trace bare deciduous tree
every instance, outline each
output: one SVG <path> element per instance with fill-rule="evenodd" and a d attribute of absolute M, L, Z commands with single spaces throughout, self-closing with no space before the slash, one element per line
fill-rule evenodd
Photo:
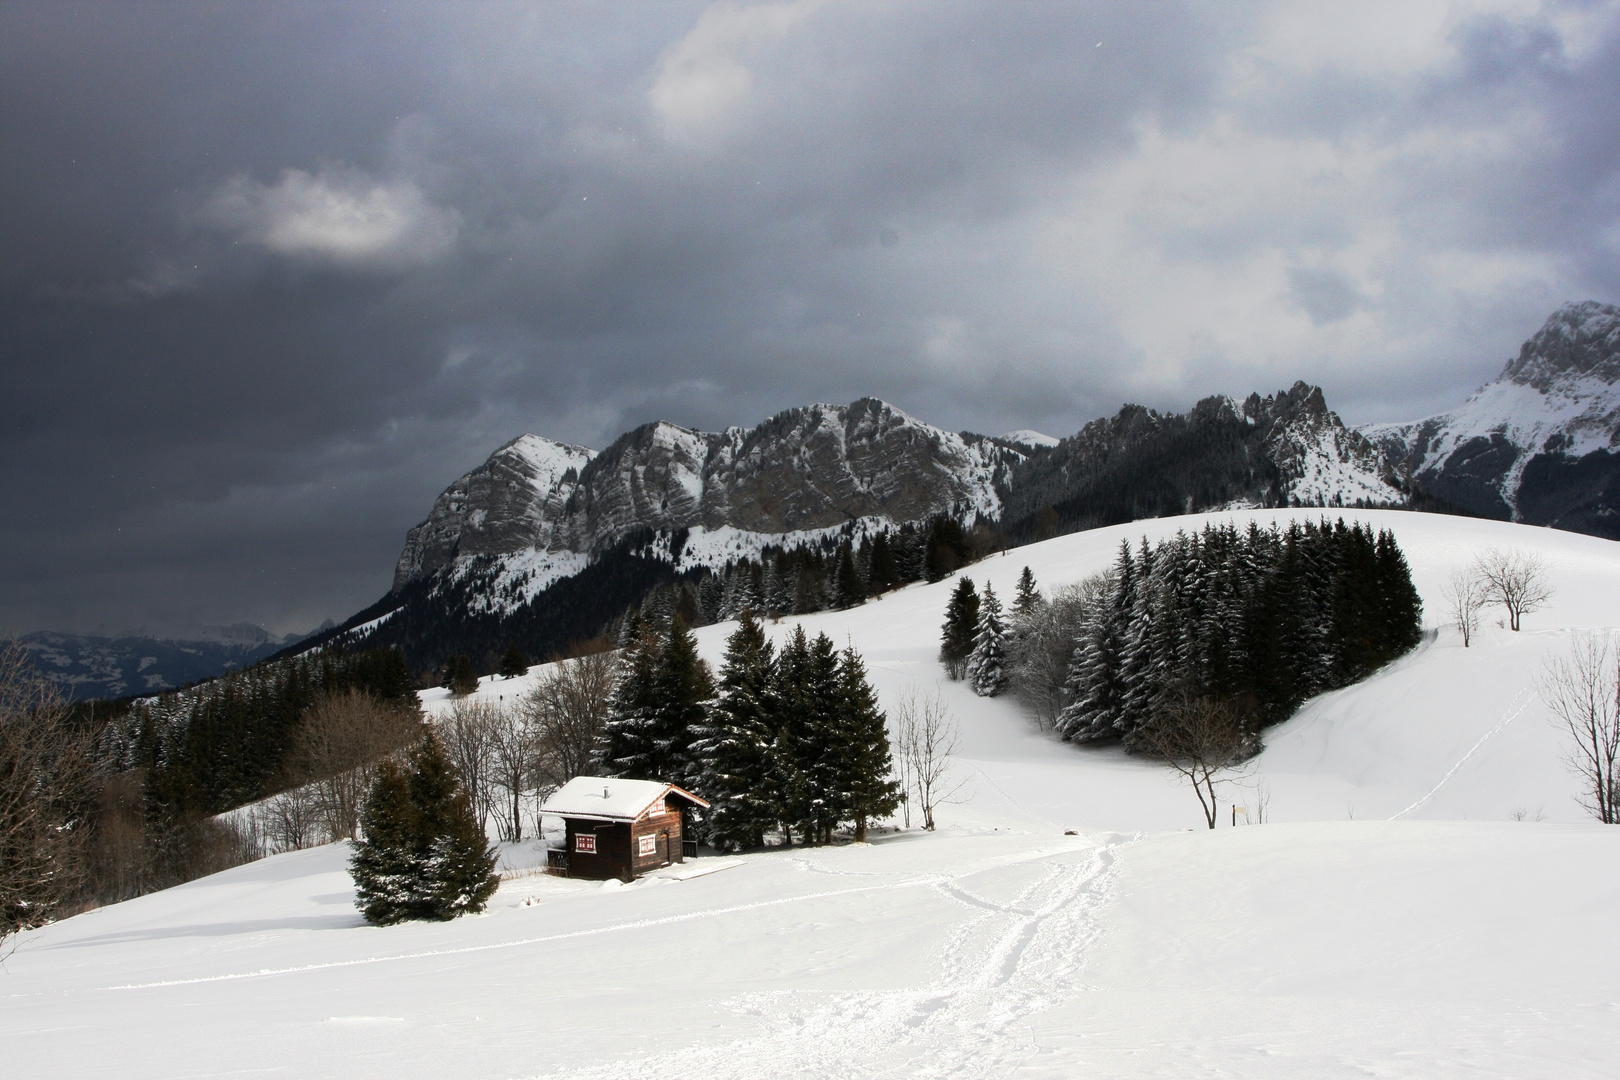
<path fill-rule="evenodd" d="M 75 727 L 66 704 L 52 683 L 38 673 L 25 649 L 14 641 L 0 642 L 0 943 L 20 930 L 46 923 L 75 893 L 84 875 L 88 823 L 98 794 L 94 743 L 89 734 Z"/>
<path fill-rule="evenodd" d="M 1492 595 L 1490 588 L 1476 570 L 1458 568 L 1453 570 L 1443 591 L 1452 623 L 1461 634 L 1465 648 L 1470 646 L 1471 640 L 1479 625 L 1479 614 Z"/>
<path fill-rule="evenodd" d="M 522 705 L 533 728 L 536 745 L 535 778 L 538 786 L 549 790 L 559 787 L 575 776 L 589 774 L 595 769 L 599 741 L 607 720 L 616 678 L 616 659 L 612 652 L 594 652 L 548 665 Z"/>
<path fill-rule="evenodd" d="M 1551 597 L 1553 590 L 1549 579 L 1546 561 L 1539 556 L 1519 549 L 1493 549 L 1481 554 L 1476 561 L 1476 575 L 1483 582 L 1489 596 L 1507 609 L 1511 631 L 1520 631 L 1521 616 L 1540 609 Z"/>
<path fill-rule="evenodd" d="M 491 777 L 503 796 L 493 806 L 501 839 L 513 842 L 521 842 L 523 826 L 522 800 L 529 787 L 535 771 L 536 747 L 535 727 L 530 721 L 527 710 L 509 704 L 497 709 L 496 721 L 491 733 L 492 743 Z"/>
<path fill-rule="evenodd" d="M 360 690 L 324 694 L 304 713 L 295 736 L 292 766 L 295 778 L 309 783 L 309 791 L 295 798 L 313 800 L 313 810 L 325 828 L 323 842 L 357 836 L 360 807 L 373 780 L 377 766 L 383 758 L 415 741 L 421 731 L 421 716 L 417 710 L 381 700 Z M 310 808 L 285 799 L 277 810 L 283 819 L 278 823 L 290 847 L 303 847 L 314 840 L 303 817 Z"/>
<path fill-rule="evenodd" d="M 1065 704 L 1064 691 L 1081 626 L 1087 611 L 1108 594 L 1111 579 L 1110 575 L 1095 575 L 1081 582 L 1056 589 L 1049 603 L 1040 607 L 1026 623 L 1015 625 L 1013 645 L 1013 684 L 1015 691 L 1042 728 L 1050 729 Z"/>
<path fill-rule="evenodd" d="M 952 775 L 952 759 L 958 739 L 958 727 L 938 692 L 926 695 L 911 692 L 904 697 L 895 713 L 897 757 L 904 759 L 917 806 L 927 830 L 935 830 L 934 810 L 940 805 L 954 801 L 963 793 L 967 780 Z"/>
<path fill-rule="evenodd" d="M 481 828 L 486 828 L 493 802 L 495 730 L 499 723 L 500 709 L 492 703 L 475 700 L 458 700 L 448 711 L 439 717 L 436 725 L 447 754 L 457 770 L 471 802 L 474 814 Z"/>
<path fill-rule="evenodd" d="M 1156 711 L 1152 722 L 1138 732 L 1139 745 L 1166 763 L 1190 783 L 1202 806 L 1207 827 L 1215 829 L 1218 813 L 1217 789 L 1237 779 L 1244 762 L 1252 756 L 1256 744 L 1237 709 L 1229 702 L 1183 694 L 1170 695 Z"/>
<path fill-rule="evenodd" d="M 1615 770 L 1620 754 L 1620 654 L 1609 636 L 1596 634 L 1577 638 L 1568 656 L 1550 658 L 1537 685 L 1543 700 L 1569 735 L 1571 748 L 1566 758 L 1572 772 L 1582 780 L 1581 805 L 1606 824 L 1620 824 L 1620 777 Z"/>

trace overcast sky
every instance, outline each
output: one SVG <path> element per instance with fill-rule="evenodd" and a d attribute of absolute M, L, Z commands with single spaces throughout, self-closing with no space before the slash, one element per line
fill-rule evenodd
<path fill-rule="evenodd" d="M 449 482 L 523 431 L 598 447 L 650 418 L 707 428 L 751 424 L 787 406 L 877 395 L 942 426 L 993 433 L 1026 426 L 1061 436 L 1129 401 L 1180 411 L 1202 396 L 1317 382 L 1347 422 L 1408 419 L 1445 409 L 1491 378 L 1560 302 L 1620 299 L 1620 13 L 1616 3 L 1014 3 L 526 4 L 66 3 L 0 3 L 0 628 L 106 630 L 248 620 L 283 632 L 346 616 L 385 593 L 404 534 Z"/>

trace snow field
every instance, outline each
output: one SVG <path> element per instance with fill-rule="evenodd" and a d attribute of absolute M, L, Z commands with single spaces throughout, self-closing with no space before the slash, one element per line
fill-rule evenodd
<path fill-rule="evenodd" d="M 7 1079 L 88 1075 L 502 1078 L 1189 1077 L 1613 1077 L 1620 1057 L 1620 829 L 1585 823 L 1553 728 L 1530 688 L 1542 662 L 1577 632 L 1609 626 L 1620 607 L 1620 547 L 1602 540 L 1500 523 L 1390 512 L 1343 512 L 1396 531 L 1435 626 L 1448 571 L 1488 546 L 1524 546 L 1550 561 L 1557 594 L 1516 636 L 1491 628 L 1467 651 L 1446 629 L 1365 683 L 1318 698 L 1268 738 L 1251 780 L 1271 787 L 1271 825 L 1203 831 L 1194 797 L 1153 764 L 1054 742 L 1006 699 L 984 700 L 941 678 L 934 657 L 950 581 L 914 586 L 857 609 L 789 619 L 861 650 L 886 708 L 913 690 L 941 693 L 962 727 L 958 766 L 969 783 L 966 802 L 942 808 L 939 833 L 883 832 L 869 845 L 769 852 L 692 864 L 622 887 L 539 876 L 536 844 L 505 851 L 510 874 L 486 914 L 445 924 L 366 928 L 354 910 L 343 845 L 289 853 L 23 935 L 0 975 L 0 1071 Z M 1137 523 L 1022 548 L 964 571 L 1007 597 L 1026 562 L 1047 589 L 1107 567 L 1122 539 L 1155 538 L 1204 524 L 1203 517 Z M 495 700 L 524 692 L 528 680 L 485 679 L 478 694 Z M 718 662 L 729 626 L 698 631 L 704 654 Z M 1208 518 L 1269 523 L 1290 513 L 1246 510 Z M 430 690 L 423 703 L 438 711 L 448 695 Z"/>

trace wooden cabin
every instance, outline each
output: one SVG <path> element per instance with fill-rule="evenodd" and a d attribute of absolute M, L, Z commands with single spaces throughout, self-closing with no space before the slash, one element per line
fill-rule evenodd
<path fill-rule="evenodd" d="M 708 808 L 708 802 L 673 784 L 654 781 L 596 777 L 576 777 L 546 799 L 539 811 L 563 818 L 567 828 L 565 846 L 548 852 L 548 869 L 568 877 L 595 879 L 619 878 L 627 882 L 646 873 L 685 859 L 685 816 L 692 808 Z"/>

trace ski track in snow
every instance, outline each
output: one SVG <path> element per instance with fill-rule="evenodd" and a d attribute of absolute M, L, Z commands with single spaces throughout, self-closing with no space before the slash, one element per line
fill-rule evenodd
<path fill-rule="evenodd" d="M 1481 737 L 1442 777 L 1438 783 L 1421 797 L 1388 819 L 1392 821 L 1399 820 L 1421 807 L 1436 795 L 1459 771 L 1487 741 L 1511 724 L 1528 709 L 1531 703 L 1531 689 L 1527 687 L 1522 689 L 1510 702 L 1501 720 Z"/>
<path fill-rule="evenodd" d="M 1005 1075 L 1039 1050 L 1026 1021 L 1060 999 L 1089 989 L 1079 980 L 1088 950 L 1103 930 L 1096 914 L 1112 897 L 1118 849 L 1142 837 L 1121 840 L 1115 836 L 1079 852 L 1039 853 L 1001 866 L 1046 863 L 1045 873 L 1005 904 L 976 894 L 959 882 L 987 871 L 983 866 L 961 875 L 909 881 L 907 885 L 927 885 L 971 913 L 939 946 L 936 978 L 926 986 L 898 990 L 836 994 L 789 991 L 744 995 L 725 1004 L 736 1014 L 759 1023 L 763 1033 L 724 1043 L 704 1043 L 643 1057 L 533 1075 L 527 1080 L 606 1080 L 655 1074 L 674 1080 L 756 1080 L 760 1076 L 907 1078 L 959 1080 Z M 800 858 L 792 860 L 812 872 L 841 873 Z"/>

